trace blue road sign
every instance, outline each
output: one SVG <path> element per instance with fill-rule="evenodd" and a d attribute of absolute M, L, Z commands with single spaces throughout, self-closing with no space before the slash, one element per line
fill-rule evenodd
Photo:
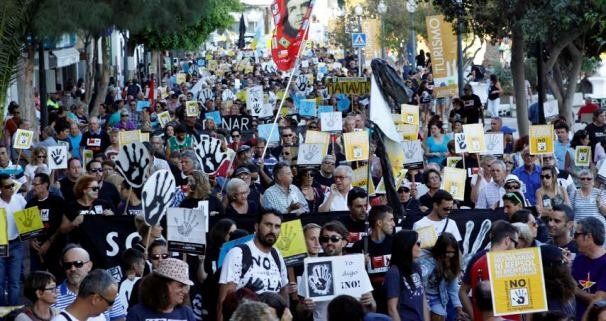
<path fill-rule="evenodd" d="M 356 48 L 361 47 L 365 47 L 366 45 L 366 34 L 364 33 L 352 33 L 352 46 Z"/>

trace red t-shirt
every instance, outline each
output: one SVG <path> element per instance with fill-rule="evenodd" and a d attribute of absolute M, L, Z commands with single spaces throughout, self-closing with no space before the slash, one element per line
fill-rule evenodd
<path fill-rule="evenodd" d="M 471 269 L 471 282 L 472 294 L 475 289 L 479 281 L 489 280 L 488 263 L 487 259 L 487 255 L 485 254 L 474 263 Z M 482 312 L 479 310 L 475 301 L 476 296 L 475 293 L 472 297 L 473 310 L 474 316 L 473 321 L 483 321 L 482 316 Z M 520 315 L 505 315 L 504 318 L 517 321 L 520 321 Z"/>
<path fill-rule="evenodd" d="M 578 116 L 580 119 L 581 115 L 582 114 L 589 114 L 599 109 L 599 107 L 597 104 L 593 103 L 589 103 L 582 106 L 580 108 L 578 112 Z"/>

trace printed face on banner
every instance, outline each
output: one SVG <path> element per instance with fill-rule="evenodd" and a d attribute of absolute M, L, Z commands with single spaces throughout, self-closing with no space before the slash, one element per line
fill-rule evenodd
<path fill-rule="evenodd" d="M 575 165 L 577 166 L 581 166 L 586 167 L 590 166 L 591 160 L 591 147 L 589 146 L 577 146 L 575 152 Z"/>
<path fill-rule="evenodd" d="M 485 155 L 503 155 L 504 151 L 504 138 L 503 133 L 487 133 L 483 136 L 485 137 L 486 148 Z"/>
<path fill-rule="evenodd" d="M 324 156 L 322 152 L 323 148 L 323 144 L 300 144 L 298 150 L 297 165 L 317 165 L 321 164 Z"/>
<path fill-rule="evenodd" d="M 307 250 L 301 220 L 299 219 L 282 223 L 280 234 L 276 242 L 275 247 L 283 257 L 287 266 L 289 266 L 302 263 L 303 259 L 307 255 Z"/>
<path fill-rule="evenodd" d="M 171 172 L 167 170 L 159 170 L 154 172 L 145 183 L 141 196 L 142 200 L 145 220 L 148 225 L 153 226 L 157 225 L 165 214 L 167 209 L 175 194 L 176 182 Z"/>
<path fill-rule="evenodd" d="M 546 154 L 550 154 L 554 152 L 554 133 L 553 124 L 548 125 L 532 125 L 529 132 L 530 144 L 530 154 L 535 155 Z"/>
<path fill-rule="evenodd" d="M 484 130 L 481 124 L 469 124 L 463 125 L 463 133 L 464 131 L 467 147 L 467 153 L 483 153 L 486 149 Z"/>
<path fill-rule="evenodd" d="M 490 252 L 487 254 L 491 288 L 493 295 L 492 299 L 494 316 L 516 314 L 522 314 L 547 311 L 547 302 L 543 269 L 540 249 L 536 246 L 531 248 L 503 251 Z"/>
<path fill-rule="evenodd" d="M 364 261 L 364 256 L 360 254 L 328 257 L 305 258 L 304 263 L 304 278 L 306 285 L 306 297 L 314 301 L 331 301 L 336 295 L 347 294 L 359 298 L 364 294 L 369 292 L 373 289 L 366 271 Z"/>
<path fill-rule="evenodd" d="M 247 109 L 250 110 L 252 115 L 258 117 L 262 112 L 264 102 L 263 87 L 261 86 L 255 86 L 247 89 Z"/>
<path fill-rule="evenodd" d="M 13 148 L 18 149 L 29 149 L 31 146 L 34 135 L 33 131 L 21 129 L 17 129 L 17 130 L 14 135 L 14 139 Z"/>
<path fill-rule="evenodd" d="M 423 167 L 423 150 L 421 142 L 417 140 L 412 141 L 403 141 L 404 155 L 404 164 L 406 168 L 415 169 L 419 166 Z"/>
<path fill-rule="evenodd" d="M 343 137 L 345 148 L 346 160 L 351 161 L 368 160 L 369 156 L 369 143 L 368 132 L 363 131 L 361 132 L 354 132 L 344 133 Z"/>
<path fill-rule="evenodd" d="M 186 116 L 189 117 L 198 117 L 200 113 L 199 108 L 198 102 L 196 101 L 187 101 L 186 104 Z"/>
<path fill-rule="evenodd" d="M 121 147 L 120 151 L 116 160 L 115 159 L 116 168 L 121 175 L 128 181 L 130 185 L 136 188 L 142 187 L 144 182 L 147 171 L 147 167 L 151 164 L 151 158 L 148 149 L 140 142 L 134 142 Z"/>
<path fill-rule="evenodd" d="M 167 240 L 170 248 L 179 252 L 196 253 L 201 254 L 205 252 L 207 225 L 206 227 L 206 216 L 208 216 L 208 205 L 202 209 L 176 208 L 168 208 L 167 215 Z"/>
<path fill-rule="evenodd" d="M 47 160 L 48 166 L 50 170 L 59 169 L 67 169 L 68 152 L 68 148 L 65 146 L 51 146 L 47 148 Z"/>
<path fill-rule="evenodd" d="M 403 104 L 401 106 L 401 121 L 406 124 L 415 125 L 419 126 L 419 108 L 418 106 Z"/>
<path fill-rule="evenodd" d="M 321 113 L 320 115 L 321 127 L 322 131 L 329 132 L 343 131 L 342 130 L 342 113 L 340 112 L 333 112 L 329 113 Z"/>
<path fill-rule="evenodd" d="M 141 131 L 139 130 L 132 130 L 130 131 L 122 131 L 118 132 L 118 137 L 119 145 L 122 146 L 137 142 L 140 142 L 141 135 Z"/>
<path fill-rule="evenodd" d="M 229 162 L 228 156 L 226 152 L 221 151 L 221 140 L 217 138 L 211 137 L 207 135 L 202 135 L 200 138 L 200 142 L 194 146 L 194 151 L 202 167 L 202 170 L 207 174 L 212 174 L 216 173 L 220 169 L 224 162 Z"/>
<path fill-rule="evenodd" d="M 444 167 L 444 173 L 443 184 L 442 189 L 448 192 L 452 195 L 454 199 L 464 201 L 464 194 L 466 179 L 466 170 L 457 168 L 449 167 Z"/>
<path fill-rule="evenodd" d="M 158 120 L 158 121 L 163 129 L 171 120 L 171 119 L 170 115 L 168 111 L 164 111 L 164 112 L 157 114 Z"/>

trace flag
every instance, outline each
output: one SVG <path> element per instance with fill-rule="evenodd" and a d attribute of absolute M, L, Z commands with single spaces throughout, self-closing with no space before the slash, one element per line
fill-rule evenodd
<path fill-rule="evenodd" d="M 239 34 L 238 47 L 239 49 L 243 49 L 245 46 L 245 34 L 246 28 L 243 14 L 242 14 L 240 19 L 239 26 Z"/>
<path fill-rule="evenodd" d="M 278 69 L 282 71 L 286 71 L 293 68 L 297 58 L 302 41 L 305 40 L 309 26 L 309 18 L 313 8 L 314 0 L 310 0 L 307 2 L 297 2 L 293 1 L 294 5 L 288 7 L 288 2 L 293 0 L 275 0 L 271 7 L 275 28 L 272 39 L 271 47 L 272 57 Z"/>

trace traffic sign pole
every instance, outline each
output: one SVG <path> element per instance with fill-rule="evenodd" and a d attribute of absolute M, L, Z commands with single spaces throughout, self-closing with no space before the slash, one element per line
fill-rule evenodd
<path fill-rule="evenodd" d="M 352 33 L 352 47 L 357 48 L 358 62 L 358 77 L 361 77 L 362 73 L 362 48 L 366 46 L 366 34 L 364 33 L 359 32 L 357 33 Z"/>

